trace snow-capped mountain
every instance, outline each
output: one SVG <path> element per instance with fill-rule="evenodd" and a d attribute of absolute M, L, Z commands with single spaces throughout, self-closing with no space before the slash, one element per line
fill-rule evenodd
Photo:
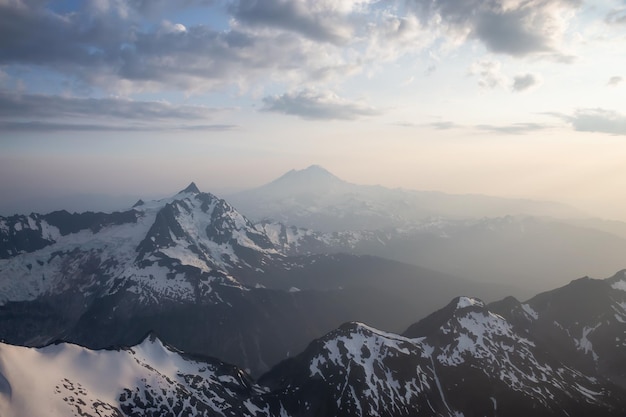
<path fill-rule="evenodd" d="M 315 341 L 301 354 L 280 364 L 260 379 L 259 383 L 270 389 L 290 415 L 307 416 L 331 415 L 352 416 L 556 416 L 623 415 L 626 410 L 626 398 L 622 390 L 594 374 L 589 375 L 569 367 L 550 355 L 529 335 L 519 331 L 505 319 L 489 310 L 482 301 L 469 297 L 459 297 L 446 307 L 410 327 L 403 336 L 383 332 L 359 323 L 349 323 Z"/>
<path fill-rule="evenodd" d="M 581 217 L 581 213 L 574 209 L 557 203 L 501 198 L 478 195 L 456 195 L 437 192 L 394 189 L 378 186 L 352 184 L 337 177 L 322 167 L 314 165 L 302 170 L 292 170 L 275 180 L 263 186 L 228 196 L 228 200 L 239 210 L 254 221 L 271 220 L 324 232 L 351 230 L 371 230 L 392 227 L 402 227 L 433 217 L 441 217 L 453 219 L 462 219 L 516 215 L 525 215 L 567 217 Z"/>
<path fill-rule="evenodd" d="M 0 264 L 0 302 L 30 300 L 44 294 L 56 294 L 69 290 L 68 285 L 88 296 L 93 291 L 98 291 L 99 295 L 112 293 L 123 279 L 124 285 L 133 282 L 132 288 L 147 302 L 152 298 L 194 299 L 198 292 L 203 293 L 210 291 L 207 285 L 216 279 L 238 285 L 232 274 L 242 269 L 257 269 L 281 257 L 265 235 L 257 231 L 251 223 L 224 201 L 208 193 L 200 193 L 194 183 L 170 199 L 135 205 L 130 211 L 112 214 L 98 213 L 71 214 L 64 212 L 56 212 L 46 215 L 16 216 L 0 219 L 4 258 Z M 32 252 L 31 256 L 15 256 L 24 252 Z M 195 280 L 189 279 L 189 274 L 195 275 Z"/>
<path fill-rule="evenodd" d="M 547 349 L 543 342 L 488 308 L 481 300 L 471 297 L 457 297 L 445 307 L 413 325 L 402 335 L 384 332 L 357 322 L 347 323 L 311 343 L 302 353 L 279 364 L 255 382 L 242 370 L 214 359 L 181 354 L 151 335 L 134 347 L 93 351 L 79 346 L 63 343 L 40 348 L 18 347 L 0 343 L 0 414 L 9 417 L 37 415 L 62 416 L 72 415 L 93 416 L 253 416 L 257 417 L 312 416 L 450 416 L 623 416 L 626 411 L 626 390 L 608 381 L 599 373 L 582 371 L 571 366 Z"/>

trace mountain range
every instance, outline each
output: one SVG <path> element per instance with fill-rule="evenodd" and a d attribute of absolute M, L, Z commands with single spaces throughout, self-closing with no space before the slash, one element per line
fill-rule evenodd
<path fill-rule="evenodd" d="M 537 217 L 543 209 L 568 211 L 567 207 L 531 202 L 514 214 L 503 209 L 513 200 L 489 206 L 488 199 L 461 196 L 423 201 L 424 213 L 432 211 L 448 216 L 416 218 L 401 214 L 417 210 L 399 203 L 402 191 L 351 185 L 316 166 L 292 172 L 267 185 L 255 205 L 259 211 L 284 202 L 289 221 L 289 203 L 275 199 L 282 193 L 291 193 L 296 206 L 306 207 L 327 226 L 316 230 L 262 216 L 249 218 L 224 199 L 199 190 L 194 183 L 167 199 L 139 202 L 121 212 L 49 213 L 0 217 L 0 416 L 282 416 L 622 416 L 626 414 L 626 275 L 624 270 L 605 280 L 581 278 L 531 297 L 532 289 L 560 281 L 567 266 L 561 265 L 556 279 L 549 273 L 568 257 L 570 266 L 602 264 L 609 269 L 623 260 L 622 237 L 591 226 L 597 221 Z M 448 198 L 462 204 L 480 200 L 492 211 L 503 210 L 501 217 L 485 217 L 478 204 L 463 217 L 436 207 Z M 473 274 L 485 269 L 494 271 L 480 283 Z M 360 221 L 372 227 L 349 229 Z M 345 228 L 334 230 L 327 217 Z M 386 215 L 388 224 L 376 223 Z M 606 245 L 594 252 L 593 244 Z M 373 198 L 372 188 L 382 192 Z"/>
<path fill-rule="evenodd" d="M 481 284 L 423 268 L 375 257 L 340 254 L 312 254 L 288 256 L 263 229 L 255 226 L 225 201 L 191 185 L 168 199 L 149 202 L 140 201 L 130 210 L 114 213 L 77 213 L 58 212 L 42 215 L 15 216 L 0 219 L 0 312 L 0 334 L 7 342 L 29 346 L 41 346 L 60 339 L 96 349 L 114 345 L 132 346 L 148 331 L 157 331 L 166 343 L 188 352 L 218 357 L 259 374 L 291 353 L 303 349 L 310 340 L 320 336 L 346 321 L 362 320 L 385 329 L 398 331 L 462 291 L 493 300 L 508 294 L 508 287 Z"/>
<path fill-rule="evenodd" d="M 587 217 L 577 209 L 558 203 L 467 194 L 463 195 L 449 194 L 433 191 L 420 191 L 390 188 L 374 185 L 358 185 L 342 180 L 319 165 L 313 165 L 305 169 L 290 171 L 268 184 L 255 188 L 228 195 L 229 202 L 245 215 L 254 221 L 269 220 L 323 232 L 331 232 L 349 230 L 371 230 L 406 226 L 436 217 L 451 219 L 461 219 L 518 215 L 547 216 L 563 218 Z"/>
<path fill-rule="evenodd" d="M 347 183 L 318 165 L 301 170 L 292 170 L 269 184 L 228 196 L 229 202 L 248 218 L 264 227 L 270 236 L 290 254 L 315 253 L 347 253 L 378 256 L 484 282 L 510 285 L 512 293 L 522 298 L 563 285 L 575 276 L 607 276 L 625 267 L 623 255 L 626 251 L 626 223 L 594 219 L 575 209 L 556 203 L 472 195 L 455 195 L 436 192 L 393 189 L 378 186 L 360 185 Z"/>

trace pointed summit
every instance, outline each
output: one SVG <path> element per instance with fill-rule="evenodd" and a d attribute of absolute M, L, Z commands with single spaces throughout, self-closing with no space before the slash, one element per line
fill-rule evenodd
<path fill-rule="evenodd" d="M 302 170 L 301 171 L 318 175 L 329 175 L 334 176 L 332 173 L 320 165 L 314 164 Z"/>
<path fill-rule="evenodd" d="M 489 312 L 483 301 L 477 298 L 462 296 L 455 298 L 445 307 L 431 314 L 410 326 L 402 335 L 409 338 L 415 338 L 427 336 L 437 331 L 447 323 L 472 311 L 479 311 L 483 313 Z"/>
<path fill-rule="evenodd" d="M 345 182 L 321 166 L 319 165 L 312 165 L 304 169 L 300 170 L 292 169 L 271 183 L 296 183 L 301 186 L 312 184 L 319 184 L 341 183 Z"/>
<path fill-rule="evenodd" d="M 194 182 L 191 182 L 185 189 L 179 192 L 179 194 L 182 193 L 188 193 L 199 194 L 200 192 L 200 191 Z"/>

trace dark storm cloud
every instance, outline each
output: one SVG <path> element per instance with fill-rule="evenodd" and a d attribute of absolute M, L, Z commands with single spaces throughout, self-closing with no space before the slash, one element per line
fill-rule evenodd
<path fill-rule="evenodd" d="M 317 41 L 335 43 L 342 43 L 347 40 L 345 31 L 343 35 L 339 30 L 344 22 L 339 21 L 338 14 L 323 11 L 313 12 L 312 8 L 301 2 L 288 0 L 238 0 L 231 5 L 229 9 L 233 16 L 238 20 L 253 26 L 261 26 L 278 28 L 298 33 L 306 37 Z"/>
<path fill-rule="evenodd" d="M 517 92 L 521 92 L 529 89 L 539 84 L 539 80 L 538 77 L 532 74 L 523 74 L 521 75 L 516 75 L 513 80 L 513 84 L 512 87 L 513 91 Z"/>
<path fill-rule="evenodd" d="M 469 37 L 479 40 L 492 52 L 518 56 L 523 56 L 535 53 L 548 52 L 555 52 L 555 37 L 560 34 L 555 29 L 564 9 L 577 8 L 581 5 L 581 0 L 553 0 L 549 1 L 541 0 L 517 1 L 492 0 L 488 1 L 480 0 L 413 0 L 410 4 L 425 23 L 440 18 L 443 25 L 459 33 L 467 33 Z"/>
<path fill-rule="evenodd" d="M 592 109 L 578 109 L 573 115 L 553 114 L 571 124 L 574 130 L 584 132 L 593 132 L 604 133 L 614 135 L 626 135 L 626 115 L 621 114 L 616 111 L 598 108 Z"/>
<path fill-rule="evenodd" d="M 28 94 L 16 94 L 0 92 L 0 131 L 70 131 L 81 130 L 120 131 L 170 129 L 201 130 L 224 130 L 234 128 L 229 125 L 216 125 L 197 123 L 212 119 L 219 110 L 200 106 L 174 105 L 163 102 L 154 102 L 136 101 L 114 98 L 81 98 Z M 69 124 L 64 120 L 74 120 Z M 75 123 L 76 120 L 85 122 Z"/>
<path fill-rule="evenodd" d="M 341 98 L 331 93 L 321 93 L 307 90 L 294 93 L 288 93 L 278 96 L 265 97 L 263 100 L 264 104 L 263 110 L 266 111 L 282 113 L 290 115 L 295 115 L 307 119 L 342 119 L 347 120 L 354 119 L 365 116 L 372 116 L 382 114 L 377 110 L 357 102 L 351 102 Z"/>
<path fill-rule="evenodd" d="M 544 124 L 534 123 L 514 123 L 516 124 L 504 125 L 490 125 L 484 124 L 475 126 L 476 129 L 487 132 L 494 133 L 516 135 L 520 135 L 534 132 L 544 130 L 550 128 L 550 126 Z"/>

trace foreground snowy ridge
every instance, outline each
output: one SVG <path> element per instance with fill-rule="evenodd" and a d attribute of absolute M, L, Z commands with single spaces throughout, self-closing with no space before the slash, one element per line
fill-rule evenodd
<path fill-rule="evenodd" d="M 212 415 L 249 416 L 254 415 L 244 400 L 261 390 L 249 382 L 246 375 L 236 368 L 213 361 L 188 359 L 165 346 L 156 337 L 148 337 L 139 345 L 127 349 L 93 351 L 79 346 L 63 343 L 37 349 L 0 344 L 0 415 L 7 417 L 34 416 L 69 416 L 73 415 L 104 416 L 160 415 L 165 416 L 190 415 Z"/>
<path fill-rule="evenodd" d="M 568 367 L 536 345 L 529 335 L 519 333 L 504 317 L 489 310 L 482 301 L 469 297 L 461 297 L 409 328 L 403 336 L 385 332 L 357 322 L 347 323 L 314 342 L 302 353 L 279 364 L 255 382 L 242 370 L 214 359 L 188 356 L 164 345 L 155 335 L 149 335 L 136 347 L 93 351 L 76 345 L 61 343 L 41 348 L 29 348 L 0 344 L 0 416 L 11 417 L 39 415 L 56 416 L 257 416 L 427 416 L 494 415 L 579 416 L 594 415 L 619 416 L 626 410 L 626 396 L 622 390 L 604 381 Z"/>
<path fill-rule="evenodd" d="M 319 383 L 318 389 L 328 384 L 338 414 L 378 416 L 417 415 L 470 415 L 489 406 L 487 415 L 495 415 L 499 401 L 501 415 L 512 415 L 523 410 L 534 415 L 559 415 L 564 411 L 572 415 L 580 415 L 580 410 L 602 410 L 607 413 L 613 412 L 612 400 L 600 382 L 562 364 L 553 357 L 548 356 L 524 335 L 518 334 L 504 318 L 488 310 L 482 301 L 469 297 L 460 297 L 443 309 L 413 326 L 402 336 L 385 333 L 359 323 L 348 323 L 319 341 L 300 356 L 303 368 L 308 363 L 308 378 Z M 307 385 L 312 385 L 294 372 L 295 379 L 288 382 L 306 398 Z M 302 411 L 299 407 L 295 415 Z"/>

